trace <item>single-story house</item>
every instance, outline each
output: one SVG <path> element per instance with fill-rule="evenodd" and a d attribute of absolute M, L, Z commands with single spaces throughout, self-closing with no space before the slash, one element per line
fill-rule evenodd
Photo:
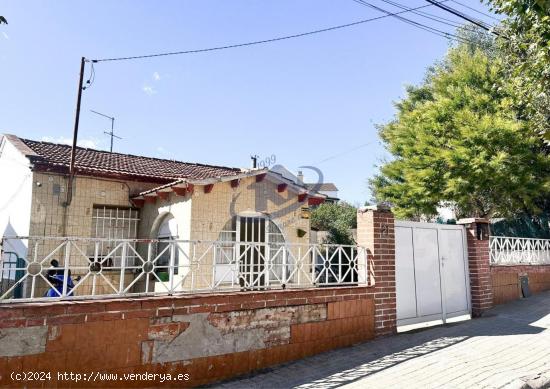
<path fill-rule="evenodd" d="M 158 265 L 171 263 L 174 259 L 163 253 L 162 241 L 213 242 L 260 242 L 298 244 L 309 242 L 310 228 L 307 207 L 325 201 L 326 196 L 268 169 L 244 169 L 185 162 L 110 152 L 78 147 L 76 151 L 76 174 L 73 183 L 71 202 L 67 202 L 68 182 L 71 147 L 67 145 L 26 139 L 7 134 L 0 137 L 0 179 L 3 184 L 0 193 L 0 236 L 61 237 L 76 237 L 95 241 L 70 253 L 75 277 L 81 267 L 83 273 L 88 272 L 89 262 L 100 262 L 105 267 L 127 267 L 130 273 L 132 266 L 141 266 L 140 258 L 145 258 L 151 253 L 144 253 L 138 242 L 132 248 L 135 259 L 121 264 L 122 249 L 117 249 L 116 241 L 128 239 L 157 240 Z M 168 274 L 155 274 L 155 288 L 162 287 L 162 282 L 174 282 L 184 289 L 188 280 L 182 281 L 189 267 L 189 244 L 180 243 L 175 260 L 182 267 Z M 41 244 L 21 241 L 20 247 L 4 247 L 4 251 L 13 251 L 15 257 L 25 258 L 27 263 L 33 260 L 32 254 L 41 260 L 54 251 L 58 241 L 39 240 Z M 120 282 L 119 275 L 110 275 L 103 271 L 100 284 L 80 286 L 95 289 L 95 293 L 101 293 L 101 288 L 109 289 L 108 283 Z M 224 262 L 211 265 L 215 278 L 223 277 Z M 133 278 L 129 276 L 123 281 L 129 285 Z M 127 251 L 123 257 L 132 258 Z"/>

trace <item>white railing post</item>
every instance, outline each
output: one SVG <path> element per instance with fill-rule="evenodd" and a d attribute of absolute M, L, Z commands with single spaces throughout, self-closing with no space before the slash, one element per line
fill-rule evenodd
<path fill-rule="evenodd" d="M 340 283 L 344 282 L 342 278 L 342 248 L 341 246 L 335 248 L 338 252 L 338 282 Z"/>
<path fill-rule="evenodd" d="M 171 242 L 170 245 L 169 273 L 170 291 L 169 293 L 172 294 L 174 293 L 174 279 L 175 255 L 177 242 Z"/>
<path fill-rule="evenodd" d="M 127 242 L 122 243 L 122 251 L 120 263 L 120 275 L 119 290 L 119 294 L 123 294 L 124 290 L 125 269 L 126 265 Z"/>
<path fill-rule="evenodd" d="M 216 266 L 218 263 L 218 251 L 219 247 L 218 245 L 214 243 L 213 246 L 213 256 L 211 270 L 212 275 L 211 276 L 212 288 L 216 288 Z"/>
<path fill-rule="evenodd" d="M 286 285 L 288 283 L 287 276 L 288 278 L 287 271 L 287 246 L 283 244 L 282 249 L 282 266 L 283 266 L 281 274 L 282 274 L 282 283 Z"/>
<path fill-rule="evenodd" d="M 103 263 L 98 262 L 99 246 L 99 242 L 95 242 L 94 245 L 94 256 L 93 261 L 94 263 L 99 263 L 99 267 L 103 265 Z M 96 283 L 97 273 L 93 273 L 95 274 L 92 274 L 92 296 L 95 296 L 96 288 Z"/>
<path fill-rule="evenodd" d="M 265 281 L 266 287 L 270 287 L 270 267 L 272 263 L 270 256 L 269 245 L 270 244 L 263 243 L 264 251 L 264 263 L 266 263 L 265 270 Z M 260 251 L 260 257 L 261 255 L 261 249 Z"/>
<path fill-rule="evenodd" d="M 70 253 L 70 249 L 71 243 L 68 239 L 65 244 L 65 249 L 64 270 L 64 277 L 62 291 L 62 295 L 63 297 L 67 296 L 68 282 L 69 273 Z M 55 284 L 54 287 L 55 289 Z"/>

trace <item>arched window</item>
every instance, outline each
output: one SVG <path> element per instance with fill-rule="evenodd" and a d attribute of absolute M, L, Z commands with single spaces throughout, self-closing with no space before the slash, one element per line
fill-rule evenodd
<path fill-rule="evenodd" d="M 156 249 L 156 255 L 160 255 L 156 262 L 157 274 L 162 281 L 168 281 L 169 268 L 171 251 L 168 247 L 170 241 L 178 239 L 178 227 L 176 219 L 174 218 L 172 214 L 168 213 L 163 218 L 158 230 L 156 238 L 159 240 Z M 174 266 L 175 264 L 174 274 L 178 274 L 178 255 L 179 251 L 175 250 Z"/>
<path fill-rule="evenodd" d="M 219 243 L 216 255 L 216 281 L 227 283 L 237 283 L 244 287 L 254 288 L 273 283 L 280 284 L 284 283 L 285 277 L 289 270 L 289 266 L 285 263 L 285 259 L 281 247 L 285 245 L 285 240 L 282 230 L 268 217 L 261 214 L 244 214 L 240 216 L 235 216 L 228 220 L 219 235 L 218 239 Z"/>

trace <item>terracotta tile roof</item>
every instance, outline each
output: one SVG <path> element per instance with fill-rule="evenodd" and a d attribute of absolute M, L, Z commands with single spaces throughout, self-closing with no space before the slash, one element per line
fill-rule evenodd
<path fill-rule="evenodd" d="M 172 181 L 183 178 L 194 179 L 202 179 L 235 175 L 242 173 L 241 169 L 203 164 L 182 162 L 127 154 L 115 153 L 79 147 L 76 154 L 76 163 L 77 173 L 125 177 L 132 178 L 150 179 L 155 182 Z M 41 142 L 18 138 L 37 155 L 27 155 L 35 165 L 40 169 L 67 171 L 70 163 L 71 146 L 47 142 Z"/>

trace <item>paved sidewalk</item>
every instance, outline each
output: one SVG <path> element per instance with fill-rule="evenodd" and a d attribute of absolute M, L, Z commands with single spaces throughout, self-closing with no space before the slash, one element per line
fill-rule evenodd
<path fill-rule="evenodd" d="M 216 388 L 333 388 L 337 387 L 354 388 L 511 388 L 550 387 L 550 291 L 495 308 L 482 318 L 385 338 L 347 348 L 329 352 L 295 362 L 285 364 L 253 376 L 220 384 Z"/>

